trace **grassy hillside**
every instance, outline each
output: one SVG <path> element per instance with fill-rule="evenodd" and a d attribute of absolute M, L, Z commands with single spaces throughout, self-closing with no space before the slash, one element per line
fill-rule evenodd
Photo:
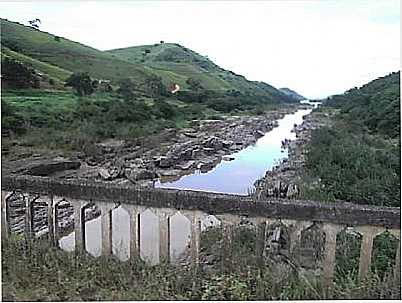
<path fill-rule="evenodd" d="M 64 81 L 71 72 L 87 72 L 93 77 L 99 79 L 108 79 L 116 82 L 124 78 L 131 78 L 137 83 L 143 83 L 153 75 L 160 76 L 167 87 L 174 83 L 178 83 L 184 91 L 193 89 L 188 83 L 188 78 L 199 82 L 203 90 L 209 90 L 224 93 L 231 90 L 240 92 L 250 97 L 257 96 L 264 102 L 271 103 L 294 102 L 295 100 L 273 87 L 263 82 L 248 81 L 246 78 L 231 71 L 224 70 L 205 57 L 200 55 L 193 51 L 178 44 L 160 43 L 153 45 L 139 46 L 103 52 L 76 42 L 28 27 L 1 18 L 2 53 L 24 62 L 56 79 Z"/>
<path fill-rule="evenodd" d="M 122 78 L 129 77 L 142 82 L 151 74 L 151 71 L 138 64 L 130 64 L 118 59 L 112 55 L 64 38 L 59 37 L 13 22 L 7 20 L 1 19 L 1 29 L 2 47 L 6 47 L 20 54 L 55 66 L 70 72 L 87 72 L 92 76 L 99 79 L 107 79 L 116 81 Z M 62 79 L 68 74 L 60 75 Z"/>
<path fill-rule="evenodd" d="M 6 47 L 2 47 L 2 59 L 7 57 L 18 61 L 34 69 L 42 74 L 46 75 L 48 78 L 52 79 L 62 85 L 65 79 L 69 77 L 72 73 L 72 72 L 48 63 L 43 62 L 22 54 L 14 51 Z"/>
<path fill-rule="evenodd" d="M 280 88 L 279 90 L 288 95 L 291 96 L 300 101 L 302 100 L 306 100 L 307 98 L 288 88 Z"/>
<path fill-rule="evenodd" d="M 337 199 L 367 204 L 390 206 L 400 206 L 400 91 L 399 82 L 400 72 L 375 80 L 359 88 L 355 88 L 342 95 L 334 96 L 328 99 L 321 110 L 331 110 L 334 106 L 339 113 L 333 127 L 324 127 L 313 132 L 312 138 L 307 156 L 307 173 L 312 177 L 321 180 L 321 187 L 317 188 L 315 194 L 330 200 Z"/>
<path fill-rule="evenodd" d="M 331 97 L 326 101 L 329 105 L 340 108 L 345 119 L 356 120 L 369 129 L 374 133 L 378 132 L 389 137 L 395 137 L 400 136 L 400 72 L 396 72 L 386 76 L 375 80 L 359 88 L 355 88 L 348 91 L 344 94 Z"/>
<path fill-rule="evenodd" d="M 296 101 L 275 88 L 263 82 L 249 81 L 246 78 L 231 71 L 224 70 L 207 58 L 179 44 L 167 43 L 160 43 L 152 45 L 137 46 L 118 49 L 108 51 L 108 53 L 115 55 L 121 59 L 131 63 L 140 63 L 152 68 L 154 72 L 161 75 L 166 74 L 171 75 L 172 79 L 177 81 L 184 90 L 191 88 L 185 81 L 190 78 L 199 81 L 202 87 L 207 90 L 237 90 L 244 94 L 264 95 L 270 101 L 282 101 L 289 102 Z"/>

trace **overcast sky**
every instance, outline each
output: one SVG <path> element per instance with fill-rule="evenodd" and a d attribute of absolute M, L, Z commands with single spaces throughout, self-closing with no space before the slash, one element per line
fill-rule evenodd
<path fill-rule="evenodd" d="M 26 24 L 28 20 L 39 18 L 42 22 L 40 29 L 103 50 L 146 44 L 153 44 L 160 41 L 179 43 L 209 58 L 222 67 L 243 75 L 250 80 L 264 81 L 276 87 L 288 87 L 310 98 L 316 98 L 338 93 L 400 69 L 400 0 L 333 0 L 309 1 L 305 0 L 289 1 L 146 1 L 35 1 L 0 1 L 0 17 Z"/>

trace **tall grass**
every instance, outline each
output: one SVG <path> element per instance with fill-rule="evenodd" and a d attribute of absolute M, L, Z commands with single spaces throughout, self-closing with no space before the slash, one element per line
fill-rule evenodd
<path fill-rule="evenodd" d="M 148 265 L 139 259 L 122 262 L 113 257 L 103 257 L 95 258 L 87 254 L 68 253 L 52 247 L 43 241 L 27 242 L 20 238 L 13 237 L 2 241 L 2 299 L 6 301 L 61 301 L 121 300 L 290 300 L 355 299 L 400 299 L 400 286 L 390 273 L 382 278 L 374 273 L 361 282 L 351 275 L 337 276 L 329 291 L 324 287 L 320 278 L 312 279 L 293 271 L 288 274 L 286 279 L 279 279 L 270 266 L 257 267 L 253 265 L 245 266 L 244 259 L 240 267 L 235 265 L 239 258 L 247 259 L 247 255 L 235 254 L 232 271 L 223 271 L 220 265 L 216 263 L 211 268 L 201 267 L 196 273 L 188 266 L 175 267 L 166 263 L 154 266 Z M 212 241 L 217 241 L 216 233 L 213 233 Z M 238 240 L 243 238 L 238 234 Z"/>

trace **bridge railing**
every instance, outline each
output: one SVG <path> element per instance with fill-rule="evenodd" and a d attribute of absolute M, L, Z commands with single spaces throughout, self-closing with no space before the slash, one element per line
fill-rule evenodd
<path fill-rule="evenodd" d="M 75 251 L 85 251 L 85 209 L 90 205 L 96 205 L 101 213 L 102 255 L 112 255 L 112 211 L 118 204 L 128 212 L 130 220 L 130 257 L 134 258 L 139 256 L 142 232 L 140 223 L 141 215 L 149 208 L 157 215 L 159 234 L 159 261 L 168 260 L 170 256 L 170 220 L 178 211 L 188 219 L 190 226 L 190 236 L 189 251 L 193 265 L 198 266 L 200 262 L 201 221 L 208 215 L 213 215 L 219 220 L 223 235 L 223 261 L 230 268 L 232 243 L 234 229 L 245 217 L 256 226 L 257 233 L 256 252 L 262 257 L 266 245 L 268 228 L 279 222 L 287 231 L 290 252 L 294 253 L 302 241 L 303 235 L 313 227 L 318 229 L 324 236 L 322 269 L 324 278 L 327 284 L 331 283 L 334 273 L 337 242 L 337 236 L 343 231 L 350 230 L 362 236 L 360 252 L 359 269 L 360 278 L 365 277 L 369 271 L 372 257 L 373 243 L 376 236 L 387 231 L 398 240 L 394 274 L 400 280 L 400 209 L 344 203 L 326 203 L 314 201 L 288 200 L 281 199 L 262 201 L 255 201 L 249 197 L 243 196 L 179 190 L 135 188 L 102 182 L 92 182 L 76 180 L 63 181 L 40 177 L 22 176 L 2 177 L 2 236 L 7 237 L 10 230 L 10 222 L 9 203 L 16 194 L 22 195 L 25 206 L 24 232 L 31 237 L 34 233 L 34 206 L 38 198 L 47 205 L 48 240 L 57 245 L 60 238 L 58 219 L 58 208 L 61 200 L 67 200 L 73 207 L 74 217 Z"/>

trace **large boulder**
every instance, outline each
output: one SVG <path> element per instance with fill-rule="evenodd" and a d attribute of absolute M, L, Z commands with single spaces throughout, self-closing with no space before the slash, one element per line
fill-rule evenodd
<path fill-rule="evenodd" d="M 174 163 L 174 162 L 173 158 L 165 156 L 161 156 L 155 160 L 155 163 L 158 167 L 163 168 L 167 168 L 171 167 Z"/>
<path fill-rule="evenodd" d="M 219 150 L 223 148 L 223 140 L 217 137 L 213 136 L 206 139 L 202 142 L 203 146 L 207 148 L 212 148 L 215 150 Z"/>
<path fill-rule="evenodd" d="M 126 176 L 129 181 L 134 182 L 141 180 L 149 180 L 157 178 L 158 176 L 155 172 L 150 170 L 144 169 L 140 169 L 136 170 L 135 169 L 127 171 L 126 172 Z"/>
<path fill-rule="evenodd" d="M 27 175 L 42 176 L 48 176 L 61 171 L 76 169 L 80 168 L 81 164 L 80 161 L 66 160 L 52 160 L 50 161 L 46 160 L 38 163 L 33 164 L 28 167 L 24 169 L 24 173 L 29 174 Z"/>

